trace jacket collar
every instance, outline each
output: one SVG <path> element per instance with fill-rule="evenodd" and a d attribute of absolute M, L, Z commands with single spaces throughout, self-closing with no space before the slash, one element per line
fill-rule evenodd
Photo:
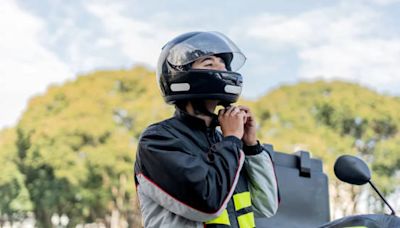
<path fill-rule="evenodd" d="M 178 108 L 176 108 L 174 116 L 189 126 L 193 127 L 194 128 L 206 129 L 208 128 L 204 120 L 192 115 L 191 115 L 185 111 Z M 218 116 L 214 114 L 210 125 L 209 128 L 215 129 L 216 126 L 219 126 L 218 117 Z"/>

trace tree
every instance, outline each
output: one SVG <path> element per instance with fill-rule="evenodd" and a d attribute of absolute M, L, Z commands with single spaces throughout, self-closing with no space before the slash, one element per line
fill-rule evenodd
<path fill-rule="evenodd" d="M 42 227 L 51 227 L 50 219 L 53 213 L 65 214 L 71 219 L 70 224 L 90 222 L 102 222 L 109 225 L 119 223 L 132 226 L 140 224 L 133 184 L 133 171 L 134 153 L 140 132 L 151 122 L 162 119 L 171 113 L 171 108 L 163 103 L 159 96 L 154 79 L 153 73 L 143 68 L 138 67 L 130 71 L 106 71 L 78 77 L 77 80 L 61 86 L 52 86 L 44 95 L 35 97 L 30 101 L 27 109 L 18 125 L 19 165 L 21 171 L 26 177 L 25 183 L 29 191 L 34 207 L 35 216 Z"/>
<path fill-rule="evenodd" d="M 400 125 L 400 115 L 397 111 L 400 107 L 398 99 L 392 97 L 384 96 L 354 84 L 339 82 L 316 82 L 312 83 L 302 83 L 292 86 L 284 86 L 259 99 L 254 105 L 256 108 L 255 112 L 259 113 L 261 136 L 265 141 L 273 143 L 278 150 L 290 152 L 302 149 L 311 151 L 315 157 L 321 158 L 330 177 L 331 189 L 331 196 L 343 199 L 349 199 L 347 203 L 333 204 L 339 200 L 330 200 L 336 209 L 343 207 L 339 210 L 340 214 L 352 214 L 359 210 L 358 198 L 361 189 L 338 182 L 332 172 L 334 161 L 340 154 L 351 154 L 359 156 L 371 164 L 374 173 L 373 177 L 386 194 L 392 193 L 398 181 L 396 177 L 399 167 L 400 155 L 395 147 L 399 145 L 398 129 Z M 371 204 L 370 212 L 382 211 L 382 207 L 373 208 Z M 375 198 L 374 194 L 368 195 Z"/>
<path fill-rule="evenodd" d="M 16 138 L 15 128 L 9 128 L 0 132 L 0 164 L 2 164 L 2 173 L 0 176 L 0 226 L 7 221 L 12 223 L 14 220 L 18 220 L 25 217 L 26 213 L 33 208 L 29 199 L 29 194 L 24 184 L 24 176 L 19 171 L 15 161 L 17 153 L 17 149 L 14 143 Z"/>

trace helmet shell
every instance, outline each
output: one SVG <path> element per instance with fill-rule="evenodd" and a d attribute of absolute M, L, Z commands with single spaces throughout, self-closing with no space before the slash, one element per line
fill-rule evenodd
<path fill-rule="evenodd" d="M 217 32 L 189 32 L 181 35 L 168 42 L 163 48 L 158 61 L 156 73 L 158 82 L 165 101 L 170 104 L 174 104 L 177 101 L 198 99 L 196 100 L 211 99 L 220 100 L 224 103 L 232 103 L 236 102 L 240 95 L 242 87 L 242 76 L 236 72 L 244 63 L 246 58 L 234 43 L 228 38 L 222 34 Z M 224 60 L 227 71 L 223 71 L 204 69 L 192 69 L 191 64 L 198 59 L 204 57 L 214 55 L 220 57 Z"/>

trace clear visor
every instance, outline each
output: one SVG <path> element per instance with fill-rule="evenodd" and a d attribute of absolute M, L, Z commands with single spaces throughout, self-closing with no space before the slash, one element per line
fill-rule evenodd
<path fill-rule="evenodd" d="M 182 66 L 193 62 L 202 57 L 226 53 L 232 54 L 232 59 L 229 65 L 230 65 L 232 71 L 236 71 L 242 67 L 246 60 L 246 58 L 242 52 L 239 49 L 229 38 L 222 34 L 217 32 L 209 32 L 205 33 L 199 33 L 180 43 L 171 48 L 168 55 L 167 60 L 170 64 L 177 66 Z"/>

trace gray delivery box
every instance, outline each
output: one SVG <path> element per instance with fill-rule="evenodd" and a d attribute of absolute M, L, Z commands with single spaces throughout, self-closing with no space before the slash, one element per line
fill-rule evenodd
<path fill-rule="evenodd" d="M 280 195 L 280 202 L 277 214 L 270 218 L 256 218 L 256 224 L 258 228 L 270 228 L 274 227 L 285 228 L 300 228 L 317 227 L 329 221 L 330 219 L 328 184 L 328 178 L 323 172 L 321 160 L 310 158 L 310 154 L 305 151 L 300 151 L 295 154 L 289 154 L 273 151 L 272 145 L 264 144 L 264 147 L 267 147 L 275 164 L 275 167 Z"/>

